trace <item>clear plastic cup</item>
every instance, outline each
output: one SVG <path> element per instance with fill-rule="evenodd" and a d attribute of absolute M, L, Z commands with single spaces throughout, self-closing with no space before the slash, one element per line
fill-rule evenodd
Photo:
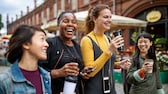
<path fill-rule="evenodd" d="M 153 59 L 145 59 L 144 63 L 145 61 L 146 63 L 151 65 L 152 67 L 154 62 Z M 149 71 L 148 72 L 148 73 L 152 73 L 153 72 L 153 68 Z"/>

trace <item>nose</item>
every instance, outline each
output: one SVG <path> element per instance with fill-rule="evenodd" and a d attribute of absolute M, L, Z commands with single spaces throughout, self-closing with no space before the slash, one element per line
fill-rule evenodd
<path fill-rule="evenodd" d="M 47 47 L 48 49 L 49 45 L 46 40 L 44 44 L 46 48 Z"/>

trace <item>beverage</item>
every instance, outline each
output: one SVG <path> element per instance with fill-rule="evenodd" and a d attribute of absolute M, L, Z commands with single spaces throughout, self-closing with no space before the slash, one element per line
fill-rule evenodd
<path fill-rule="evenodd" d="M 114 37 L 121 35 L 122 35 L 121 32 L 121 30 L 119 30 L 114 32 L 113 33 Z M 122 46 L 118 48 L 118 50 L 119 52 L 123 52 L 124 51 L 124 47 Z"/>
<path fill-rule="evenodd" d="M 143 61 L 147 64 L 150 64 L 152 67 L 154 62 L 153 59 L 145 59 L 145 61 Z M 149 71 L 148 72 L 148 73 L 152 73 L 153 72 L 153 68 Z"/>
<path fill-rule="evenodd" d="M 65 78 L 63 92 L 63 94 L 74 94 L 77 82 L 78 79 L 77 76 L 69 76 L 65 77 Z"/>

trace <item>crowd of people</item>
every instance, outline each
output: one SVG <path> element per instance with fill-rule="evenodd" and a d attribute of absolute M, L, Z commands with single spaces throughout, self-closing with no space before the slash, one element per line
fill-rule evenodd
<path fill-rule="evenodd" d="M 12 36 L 9 41 L 9 47 L 5 55 L 8 61 L 12 64 L 8 71 L 3 72 L 0 76 L 0 93 L 3 94 L 67 94 L 65 89 L 65 84 L 67 81 L 71 83 L 75 83 L 75 87 L 72 94 L 117 94 L 115 88 L 115 83 L 114 79 L 113 70 L 116 66 L 120 68 L 126 72 L 124 81 L 128 84 L 123 86 L 129 86 L 125 93 L 126 94 L 165 94 L 163 90 L 162 85 L 160 81 L 158 68 L 158 64 L 156 60 L 155 50 L 153 46 L 153 41 L 149 33 L 143 33 L 139 35 L 137 40 L 135 53 L 131 61 L 129 58 L 120 60 L 121 61 L 116 62 L 116 55 L 119 51 L 118 48 L 124 46 L 124 40 L 121 34 L 112 38 L 104 33 L 109 30 L 111 26 L 111 20 L 112 14 L 109 5 L 99 4 L 89 9 L 88 15 L 85 21 L 86 32 L 87 34 L 81 40 L 80 44 L 73 40 L 74 35 L 77 30 L 77 20 L 73 12 L 69 11 L 65 11 L 61 13 L 58 17 L 57 21 L 59 36 L 51 38 L 47 38 L 45 32 L 40 28 L 34 26 L 26 25 L 21 25 L 17 28 Z M 146 59 L 153 59 L 153 65 L 145 61 Z M 152 70 L 152 72 L 148 72 Z"/>

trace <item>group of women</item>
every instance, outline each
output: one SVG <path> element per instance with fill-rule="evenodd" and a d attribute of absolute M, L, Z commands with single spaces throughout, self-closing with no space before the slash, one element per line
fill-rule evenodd
<path fill-rule="evenodd" d="M 46 39 L 46 35 L 44 31 L 38 28 L 32 26 L 24 25 L 18 27 L 12 36 L 9 43 L 9 48 L 6 54 L 8 61 L 13 64 L 8 71 L 0 75 L 0 90 L 1 94 L 62 94 L 65 80 L 67 76 L 71 76 L 73 78 L 77 78 L 75 82 L 77 83 L 76 88 L 74 92 L 76 94 L 116 94 L 114 77 L 113 72 L 114 64 L 128 71 L 127 78 L 126 78 L 131 87 L 128 94 L 164 94 L 159 77 L 159 73 L 157 65 L 156 58 L 153 47 L 152 39 L 150 35 L 146 33 L 140 35 L 137 40 L 136 48 L 136 52 L 134 56 L 131 64 L 129 59 L 116 62 L 115 61 L 117 49 L 125 44 L 122 36 L 117 36 L 112 39 L 105 35 L 105 31 L 109 30 L 111 25 L 111 20 L 112 14 L 109 6 L 102 4 L 98 4 L 90 9 L 87 17 L 85 22 L 86 30 L 87 35 L 82 38 L 80 45 L 73 40 L 73 36 L 77 30 L 77 21 L 75 15 L 70 11 L 66 11 L 61 13 L 57 19 L 57 23 L 60 35 L 53 38 Z M 149 64 L 144 63 L 145 58 L 149 58 L 154 60 L 153 67 Z M 154 69 L 152 73 L 147 73 L 150 69 Z"/>

